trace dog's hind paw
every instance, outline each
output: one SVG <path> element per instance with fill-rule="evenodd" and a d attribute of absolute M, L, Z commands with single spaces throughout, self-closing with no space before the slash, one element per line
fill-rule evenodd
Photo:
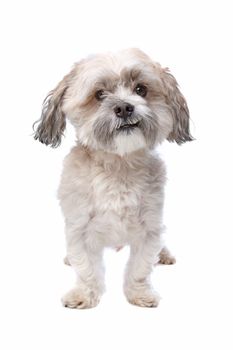
<path fill-rule="evenodd" d="M 171 255 L 170 251 L 165 247 L 161 250 L 161 251 L 159 255 L 159 262 L 157 263 L 162 264 L 168 265 L 175 264 L 176 262 L 176 261 L 175 257 Z"/>
<path fill-rule="evenodd" d="M 63 260 L 64 264 L 71 266 L 71 265 L 67 256 L 65 256 L 65 258 Z"/>

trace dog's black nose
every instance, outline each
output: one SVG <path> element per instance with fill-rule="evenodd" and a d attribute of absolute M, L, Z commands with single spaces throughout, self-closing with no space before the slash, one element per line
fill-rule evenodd
<path fill-rule="evenodd" d="M 128 103 L 124 103 L 117 105 L 114 109 L 114 111 L 117 117 L 122 118 L 126 118 L 131 116 L 134 110 L 134 106 Z"/>

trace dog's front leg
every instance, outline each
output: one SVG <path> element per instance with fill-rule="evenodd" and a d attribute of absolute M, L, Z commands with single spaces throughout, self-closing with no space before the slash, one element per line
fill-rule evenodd
<path fill-rule="evenodd" d="M 103 250 L 99 247 L 91 246 L 85 238 L 85 234 L 82 233 L 77 229 L 68 226 L 66 230 L 67 238 L 67 256 L 70 264 L 75 270 L 77 277 L 77 283 L 74 288 L 64 295 L 62 302 L 64 306 L 72 308 L 90 308 L 97 305 L 104 290 L 104 271 L 102 261 L 102 256 Z"/>
<path fill-rule="evenodd" d="M 150 232 L 140 240 L 131 244 L 130 251 L 130 257 L 127 266 L 125 276 L 124 291 L 127 298 L 130 303 L 143 307 L 154 307 L 158 306 L 159 300 L 159 295 L 154 291 L 152 286 L 150 282 L 150 275 L 152 271 L 154 263 L 155 258 L 159 253 L 161 249 L 161 244 L 160 235 Z"/>

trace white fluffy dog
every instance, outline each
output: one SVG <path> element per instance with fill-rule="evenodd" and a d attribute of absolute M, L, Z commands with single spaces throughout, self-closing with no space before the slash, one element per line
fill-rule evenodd
<path fill-rule="evenodd" d="M 106 54 L 92 56 L 76 64 L 70 72 L 45 99 L 42 115 L 35 132 L 35 138 L 47 145 L 56 147 L 60 144 L 67 118 L 74 126 L 77 138 L 77 144 L 66 158 L 59 191 L 60 204 L 65 217 L 67 246 L 67 260 L 77 274 L 77 285 L 63 297 L 63 305 L 73 308 L 89 308 L 97 305 L 104 290 L 104 269 L 102 260 L 104 247 L 130 246 L 130 255 L 125 274 L 124 291 L 129 303 L 146 307 L 157 307 L 159 299 L 150 282 L 150 275 L 155 262 L 173 263 L 174 259 L 163 245 L 162 236 L 163 227 L 162 216 L 164 197 L 165 167 L 161 159 L 152 153 L 155 147 L 165 139 L 179 144 L 192 140 L 189 130 L 189 114 L 187 105 L 174 77 L 170 74 L 167 68 L 163 68 L 138 49 L 128 49 L 115 54 Z"/>

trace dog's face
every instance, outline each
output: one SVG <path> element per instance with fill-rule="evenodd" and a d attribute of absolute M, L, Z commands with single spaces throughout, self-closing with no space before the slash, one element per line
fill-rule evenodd
<path fill-rule="evenodd" d="M 82 144 L 93 149 L 99 149 L 124 155 L 141 148 L 151 148 L 165 139 L 179 143 L 192 140 L 189 130 L 189 112 L 184 98 L 178 88 L 175 78 L 169 73 L 168 69 L 163 69 L 159 64 L 155 63 L 146 55 L 138 49 L 128 49 L 115 54 L 99 55 L 88 58 L 76 64 L 71 71 L 46 98 L 41 119 L 34 137 L 47 145 L 59 146 L 66 122 L 65 118 L 69 119 L 75 128 L 78 141 Z"/>

